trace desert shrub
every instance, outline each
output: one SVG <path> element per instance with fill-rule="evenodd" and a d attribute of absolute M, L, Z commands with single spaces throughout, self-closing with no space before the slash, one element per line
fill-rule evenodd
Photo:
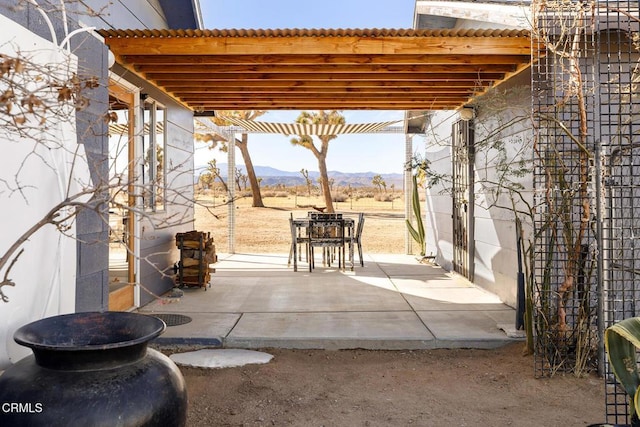
<path fill-rule="evenodd" d="M 379 193 L 374 196 L 374 200 L 380 202 L 389 202 L 393 201 L 395 197 L 393 195 L 385 193 Z"/>
<path fill-rule="evenodd" d="M 267 191 L 263 190 L 261 193 L 262 197 L 269 198 L 285 198 L 289 197 L 289 193 L 286 191 L 275 191 L 271 190 Z"/>
<path fill-rule="evenodd" d="M 333 194 L 332 193 L 332 198 L 333 202 L 344 202 L 348 200 L 348 195 L 344 193 L 339 193 L 341 192 Z"/>

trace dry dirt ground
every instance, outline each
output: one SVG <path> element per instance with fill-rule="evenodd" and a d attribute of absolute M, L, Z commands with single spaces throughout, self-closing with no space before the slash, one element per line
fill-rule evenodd
<path fill-rule="evenodd" d="M 188 426 L 415 426 L 518 426 L 527 427 L 584 426 L 604 420 L 604 391 L 603 380 L 595 376 L 580 378 L 569 376 L 535 379 L 532 356 L 522 356 L 520 343 L 494 350 L 367 351 L 363 350 L 334 351 L 265 349 L 275 357 L 269 364 L 217 369 L 180 368 L 187 382 L 189 401 Z"/>
<path fill-rule="evenodd" d="M 521 343 L 494 350 L 368 351 L 363 350 L 335 351 L 266 349 L 274 358 L 269 364 L 220 369 L 181 368 L 187 384 L 189 396 L 189 426 L 436 426 L 581 426 L 604 421 L 604 381 L 596 376 L 581 378 L 566 376 L 535 379 L 533 356 L 523 356 Z M 287 252 L 289 247 L 288 220 L 291 211 L 296 216 L 306 216 L 306 209 L 251 208 L 246 200 L 238 204 L 236 223 L 236 252 Z M 363 235 L 364 253 L 404 253 L 404 225 L 403 212 L 374 209 L 368 210 Z M 196 229 L 212 232 L 219 252 L 227 252 L 227 206 L 212 210 L 221 218 L 216 220 L 204 207 L 197 207 Z"/>

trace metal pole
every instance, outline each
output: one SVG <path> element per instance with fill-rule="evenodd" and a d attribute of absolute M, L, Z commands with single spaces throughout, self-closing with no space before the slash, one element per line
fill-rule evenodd
<path fill-rule="evenodd" d="M 525 278 L 522 265 L 523 260 L 522 257 L 522 243 L 520 222 L 516 219 L 516 234 L 518 271 L 517 272 L 517 299 L 515 327 L 516 330 L 524 329 L 525 325 L 524 317 L 526 309 L 525 292 Z"/>
<path fill-rule="evenodd" d="M 227 173 L 228 191 L 228 236 L 228 251 L 231 255 L 235 253 L 235 184 L 234 180 L 235 176 L 235 133 L 232 131 L 227 134 L 228 150 L 228 169 Z"/>
<path fill-rule="evenodd" d="M 596 238 L 598 250 L 597 255 L 597 288 L 596 292 L 597 296 L 597 314 L 598 358 L 598 373 L 602 378 L 605 373 L 605 365 L 604 330 L 610 319 L 605 319 L 605 310 L 604 306 L 605 302 L 604 279 L 604 269 L 609 267 L 605 267 L 605 252 L 610 248 L 605 248 L 604 244 L 605 240 L 603 223 L 604 219 L 604 210 L 602 205 L 604 201 L 602 194 L 603 189 L 602 182 L 603 177 L 602 172 L 603 165 L 602 160 L 602 145 L 599 139 L 596 144 L 595 155 L 595 181 L 596 225 Z M 608 237 L 605 241 L 609 242 Z"/>

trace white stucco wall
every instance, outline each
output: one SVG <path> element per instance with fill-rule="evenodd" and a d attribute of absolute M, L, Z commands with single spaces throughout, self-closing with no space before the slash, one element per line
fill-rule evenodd
<path fill-rule="evenodd" d="M 528 5 L 519 5 L 481 2 L 461 1 L 449 1 L 417 0 L 415 10 L 416 14 L 445 17 L 456 18 L 457 22 L 455 26 L 456 29 L 467 28 L 474 29 L 519 28 L 528 28 L 531 22 L 530 13 L 530 9 Z"/>
<path fill-rule="evenodd" d="M 65 108 L 56 114 L 49 112 L 44 123 L 29 120 L 21 127 L 27 131 L 27 135 L 17 133 L 7 126 L 0 129 L 0 204 L 0 253 L 3 257 L 14 242 L 42 218 L 55 206 L 71 194 L 77 194 L 89 185 L 88 170 L 83 146 L 77 144 L 74 108 Z M 73 312 L 75 308 L 76 254 L 75 225 L 71 220 L 64 234 L 51 225 L 47 225 L 30 235 L 27 241 L 19 247 L 24 250 L 12 267 L 8 277 L 15 283 L 15 287 L 3 287 L 9 302 L 0 302 L 0 369 L 30 353 L 29 349 L 17 345 L 13 340 L 13 334 L 18 327 L 31 321 L 57 314 Z M 32 63 L 46 65 L 52 72 L 70 75 L 77 69 L 77 59 L 0 14 L 0 53 L 16 58 L 18 51 Z M 43 84 L 35 79 L 39 72 L 34 72 L 25 84 L 33 90 Z M 58 97 L 55 89 L 49 92 L 39 91 L 39 96 Z M 5 91 L 7 84 L 0 81 L 0 94 Z M 0 273 L 3 279 L 8 265 Z M 62 215 L 71 211 L 61 211 Z"/>
<path fill-rule="evenodd" d="M 79 17 L 80 21 L 89 26 L 94 26 L 98 28 L 147 29 L 167 28 L 166 19 L 158 0 L 81 0 L 84 5 L 91 8 L 97 14 L 93 15 L 84 13 Z"/>
<path fill-rule="evenodd" d="M 527 212 L 529 208 L 518 198 L 523 198 L 531 207 L 533 198 L 532 147 L 533 132 L 530 118 L 531 114 L 530 74 L 526 71 L 499 87 L 496 95 L 480 98 L 475 139 L 479 146 L 489 146 L 495 143 L 504 144 L 502 149 L 484 149 L 477 152 L 475 162 L 476 187 L 475 232 L 476 253 L 474 282 L 496 294 L 507 303 L 515 307 L 517 299 L 517 233 L 513 205 L 515 201 L 517 209 Z M 522 186 L 512 197 L 506 189 L 501 189 L 497 199 L 493 198 L 495 189 L 505 178 L 505 174 L 507 180 Z M 496 168 L 497 158 L 502 155 L 507 163 L 513 170 L 505 173 Z M 520 214 L 519 218 L 524 221 L 525 233 L 529 236 L 531 224 L 528 216 Z M 525 171 L 524 176 L 517 176 L 515 171 L 523 167 Z"/>
<path fill-rule="evenodd" d="M 517 239 L 514 215 L 511 209 L 511 200 L 506 190 L 501 190 L 499 199 L 494 199 L 493 191 L 501 178 L 501 172 L 495 168 L 499 152 L 515 167 L 520 159 L 531 159 L 532 130 L 529 123 L 530 99 L 528 86 L 530 79 L 526 72 L 500 87 L 496 99 L 479 98 L 474 121 L 476 152 L 474 164 L 474 239 L 473 282 L 497 295 L 507 304 L 515 307 L 517 299 Z M 458 118 L 458 113 L 451 111 L 435 112 L 431 119 L 431 124 L 425 136 L 426 154 L 434 171 L 445 176 L 442 184 L 427 190 L 425 224 L 427 231 L 427 255 L 436 255 L 436 262 L 448 270 L 452 270 L 453 255 L 451 178 L 451 126 Z M 525 188 L 519 192 L 527 201 L 532 202 L 532 173 L 516 178 L 513 173 L 509 173 L 509 179 L 519 182 Z M 487 146 L 496 141 L 504 143 L 504 149 L 492 149 Z"/>
<path fill-rule="evenodd" d="M 443 111 L 434 113 L 424 139 L 425 155 L 430 162 L 430 166 L 435 173 L 444 177 L 440 184 L 426 189 L 425 212 L 426 255 L 435 257 L 436 262 L 447 270 L 452 270 L 453 247 L 452 242 L 452 202 L 450 194 L 451 158 L 451 126 L 457 118 L 457 113 L 453 111 Z"/>

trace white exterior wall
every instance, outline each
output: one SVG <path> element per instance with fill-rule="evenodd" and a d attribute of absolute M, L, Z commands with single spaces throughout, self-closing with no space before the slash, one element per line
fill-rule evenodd
<path fill-rule="evenodd" d="M 501 180 L 501 174 L 496 169 L 497 150 L 481 150 L 476 153 L 474 166 L 476 183 L 475 218 L 475 272 L 474 283 L 496 294 L 507 304 L 515 306 L 517 299 L 517 232 L 511 197 L 507 190 L 500 191 L 496 201 L 491 190 L 485 190 Z M 502 142 L 506 145 L 503 154 L 514 167 L 520 159 L 526 159 L 528 168 L 531 168 L 533 133 L 530 120 L 531 107 L 530 102 L 531 97 L 529 89 L 530 77 L 529 73 L 525 72 L 502 85 L 498 91 L 515 90 L 503 99 L 505 104 L 496 108 L 493 104 L 484 107 L 481 98 L 476 123 L 475 142 L 481 145 L 490 132 L 489 140 Z M 530 169 L 525 177 L 517 177 L 512 174 L 507 174 L 507 178 L 521 184 L 523 188 L 515 198 L 522 196 L 531 205 L 532 201 L 533 173 Z M 521 202 L 516 206 L 523 211 L 527 209 Z M 530 221 L 524 225 L 530 228 Z"/>
<path fill-rule="evenodd" d="M 69 106 L 60 114 L 47 114 L 47 131 L 38 123 L 26 122 L 23 126 L 32 137 L 24 137 L 6 127 L 0 131 L 0 169 L 2 173 L 0 187 L 0 236 L 0 253 L 4 256 L 14 242 L 27 233 L 28 240 L 15 252 L 8 257 L 11 263 L 20 250 L 24 250 L 11 267 L 8 277 L 16 284 L 12 287 L 5 286 L 2 290 L 8 298 L 8 302 L 0 302 L 0 369 L 31 353 L 30 349 L 17 345 L 13 340 L 14 331 L 24 324 L 48 316 L 74 312 L 76 295 L 76 237 L 75 221 L 70 221 L 64 234 L 49 223 L 30 235 L 28 230 L 43 219 L 49 211 L 68 197 L 76 195 L 89 187 L 90 181 L 84 146 L 77 144 L 74 108 Z M 18 55 L 17 51 L 33 63 L 50 66 L 58 73 L 70 75 L 77 70 L 77 58 L 0 14 L 0 26 L 5 30 L 0 37 L 0 53 L 13 57 Z M 50 96 L 56 98 L 57 92 L 51 91 Z M 0 93 L 5 90 L 0 83 Z M 8 264 L 2 271 L 4 277 Z M 39 96 L 47 96 L 42 91 Z"/>
<path fill-rule="evenodd" d="M 434 256 L 437 263 L 447 270 L 452 270 L 453 247 L 452 242 L 452 201 L 449 191 L 451 187 L 449 178 L 452 172 L 451 163 L 451 136 L 452 126 L 457 117 L 457 113 L 453 111 L 443 111 L 434 113 L 432 117 L 424 140 L 425 146 L 425 156 L 430 162 L 430 166 L 436 174 L 445 176 L 440 184 L 426 189 L 425 214 L 426 249 L 426 256 Z"/>
<path fill-rule="evenodd" d="M 526 28 L 530 26 L 530 10 L 528 6 L 517 6 L 505 4 L 497 4 L 467 1 L 446 1 L 418 0 L 416 3 L 416 14 L 453 18 L 457 19 L 456 29 L 464 28 L 479 29 L 514 28 Z"/>
<path fill-rule="evenodd" d="M 499 89 L 522 87 L 523 92 L 503 101 L 507 108 L 494 109 L 494 105 L 485 105 L 480 98 L 474 122 L 475 140 L 477 149 L 474 165 L 475 197 L 474 204 L 474 272 L 473 283 L 499 296 L 504 303 L 515 307 L 517 299 L 517 240 L 515 218 L 511 208 L 511 200 L 504 190 L 498 200 L 494 200 L 490 186 L 500 178 L 494 162 L 498 151 L 480 149 L 490 132 L 492 141 L 499 140 L 504 142 L 506 158 L 514 160 L 532 157 L 531 147 L 532 133 L 528 118 L 530 108 L 528 87 L 530 74 L 524 72 Z M 427 190 L 425 224 L 427 231 L 427 255 L 435 255 L 437 263 L 447 270 L 453 270 L 452 199 L 450 194 L 451 160 L 451 127 L 458 117 L 456 112 L 445 111 L 434 113 L 426 138 L 426 154 L 434 171 L 447 177 L 440 185 Z M 532 201 L 532 173 L 522 178 L 510 177 L 521 183 L 525 190 L 520 192 L 527 201 Z M 514 118 L 524 121 L 516 124 L 504 125 L 512 122 Z M 494 134 L 498 128 L 504 128 L 498 134 Z M 520 149 L 527 147 L 524 152 Z"/>
<path fill-rule="evenodd" d="M 158 29 L 167 27 L 166 20 L 158 0 L 80 0 L 83 4 L 89 7 L 97 13 L 97 16 L 84 15 L 79 18 L 84 24 L 98 28 L 142 29 Z M 174 0 L 177 2 L 183 0 Z M 101 11 L 108 11 L 105 13 Z"/>

